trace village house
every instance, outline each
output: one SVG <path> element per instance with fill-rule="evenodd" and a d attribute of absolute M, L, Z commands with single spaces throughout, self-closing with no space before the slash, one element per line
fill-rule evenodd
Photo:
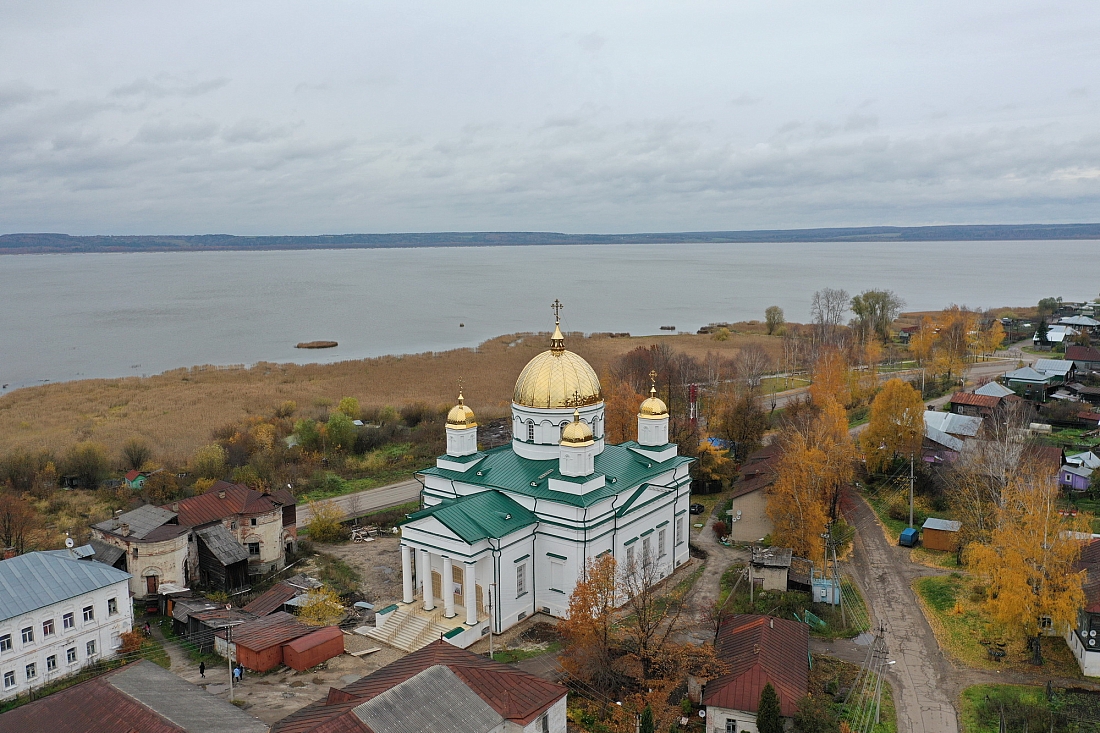
<path fill-rule="evenodd" d="M 440 730 L 461 730 L 465 733 L 566 733 L 567 689 L 512 667 L 466 651 L 441 640 L 436 641 L 340 689 L 331 688 L 326 698 L 311 704 L 274 724 L 271 733 L 417 733 Z"/>
<path fill-rule="evenodd" d="M 766 511 L 767 499 L 767 490 L 776 480 L 776 466 L 782 454 L 778 445 L 774 444 L 757 451 L 747 457 L 741 469 L 738 481 L 733 485 L 731 493 L 732 503 L 729 516 L 727 520 L 731 541 L 735 543 L 748 543 L 759 542 L 775 529 Z"/>
<path fill-rule="evenodd" d="M 1083 588 L 1085 599 L 1082 608 L 1078 611 L 1076 623 L 1064 631 L 1066 641 L 1078 663 L 1083 674 L 1092 677 L 1100 676 L 1100 540 L 1093 539 L 1084 544 L 1075 569 L 1085 573 Z"/>
<path fill-rule="evenodd" d="M 241 485 L 218 482 L 205 494 L 160 507 L 146 505 L 92 525 L 92 543 L 97 561 L 131 573 L 131 590 L 135 598 L 148 599 L 161 593 L 162 585 L 176 593 L 194 582 L 207 589 L 231 592 L 247 587 L 250 575 L 270 572 L 284 567 L 286 550 L 293 549 L 297 541 L 295 498 L 287 490 L 266 494 Z"/>
<path fill-rule="evenodd" d="M 921 457 L 923 461 L 934 465 L 953 462 L 963 450 L 965 441 L 976 438 L 980 432 L 983 418 L 979 417 L 927 410 L 923 412 L 924 432 Z"/>
<path fill-rule="evenodd" d="M 88 560 L 91 548 L 77 548 L 88 550 L 83 552 L 68 550 L 33 552 L 0 561 L 0 686 L 0 700 L 5 700 L 38 688 L 78 671 L 87 664 L 114 656 L 121 643 L 120 635 L 133 629 L 133 610 L 129 595 L 129 575 L 115 568 Z M 7 722 L 7 716 L 0 716 L 0 730 Z"/>
<path fill-rule="evenodd" d="M 701 703 L 706 706 L 706 733 L 748 732 L 758 733 L 757 718 L 760 696 L 766 684 L 771 684 L 779 697 L 781 716 L 789 719 L 795 714 L 799 700 L 809 692 L 809 629 L 805 624 L 771 616 L 739 613 L 725 621 L 720 628 L 715 646 L 716 657 L 730 668 L 730 673 L 706 682 Z"/>
<path fill-rule="evenodd" d="M 1065 356 L 1066 360 L 1073 362 L 1076 368 L 1077 374 L 1087 374 L 1091 372 L 1100 372 L 1100 351 L 1091 346 L 1072 345 L 1067 347 Z"/>
<path fill-rule="evenodd" d="M 267 733 L 268 726 L 226 700 L 216 696 L 147 660 L 141 660 L 103 674 L 0 715 L 0 733 L 239 733 Z"/>

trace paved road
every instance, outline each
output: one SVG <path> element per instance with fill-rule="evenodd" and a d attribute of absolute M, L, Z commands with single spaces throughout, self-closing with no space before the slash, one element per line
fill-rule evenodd
<path fill-rule="evenodd" d="M 910 584 L 915 578 L 935 571 L 909 562 L 907 549 L 888 543 L 873 512 L 863 499 L 854 492 L 847 492 L 844 507 L 847 520 L 858 529 L 854 543 L 854 562 L 849 566 L 865 596 L 874 626 L 884 622 L 891 659 L 897 662 L 890 669 L 900 733 L 956 733 L 959 729 L 954 704 L 956 684 L 951 663 L 946 660 L 919 606 Z"/>
<path fill-rule="evenodd" d="M 320 504 L 332 504 L 340 509 L 343 517 L 348 518 L 418 500 L 422 486 L 415 478 L 401 482 L 321 501 Z M 296 526 L 303 527 L 312 517 L 312 512 L 307 504 L 298 504 L 296 512 Z"/>

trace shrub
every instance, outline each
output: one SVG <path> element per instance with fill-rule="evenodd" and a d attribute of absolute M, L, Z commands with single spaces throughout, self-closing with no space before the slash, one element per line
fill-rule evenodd
<path fill-rule="evenodd" d="M 216 443 L 199 448 L 192 457 L 191 466 L 191 472 L 201 478 L 212 479 L 220 479 L 224 477 L 227 471 L 228 453 L 224 447 Z"/>
<path fill-rule="evenodd" d="M 717 520 L 712 524 L 712 528 L 716 536 L 720 538 L 728 536 L 729 532 L 729 528 L 726 522 L 722 520 Z"/>
<path fill-rule="evenodd" d="M 316 542 L 330 543 L 344 541 L 348 538 L 348 531 L 341 522 L 341 512 L 336 506 L 330 503 L 320 503 L 310 501 L 309 506 L 312 512 L 312 517 L 306 526 L 311 539 Z"/>

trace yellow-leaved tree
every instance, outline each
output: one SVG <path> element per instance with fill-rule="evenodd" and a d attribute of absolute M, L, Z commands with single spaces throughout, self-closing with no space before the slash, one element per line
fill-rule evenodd
<path fill-rule="evenodd" d="M 1083 573 L 1075 570 L 1082 543 L 1091 531 L 1091 519 L 1083 513 L 1073 517 L 1058 512 L 1059 488 L 1053 476 L 1037 470 L 1023 470 L 1011 476 L 1001 494 L 1001 503 L 995 510 L 995 524 L 987 544 L 972 543 L 968 549 L 971 564 L 977 573 L 989 581 L 988 609 L 999 623 L 1028 639 L 1037 663 L 1041 661 L 1041 632 L 1047 622 L 1060 634 L 1066 625 L 1073 622 L 1084 601 Z"/>
<path fill-rule="evenodd" d="M 846 406 L 850 400 L 849 370 L 847 360 L 841 351 L 832 347 L 824 347 L 814 362 L 812 373 L 812 383 L 810 387 L 811 398 L 815 405 L 820 406 L 830 400 L 834 400 L 842 406 Z"/>
<path fill-rule="evenodd" d="M 302 623 L 312 626 L 329 626 L 337 623 L 344 617 L 344 606 L 336 592 L 326 587 L 321 587 L 307 591 L 305 602 L 299 609 L 298 618 Z"/>
<path fill-rule="evenodd" d="M 854 473 L 855 448 L 848 432 L 846 412 L 836 400 L 827 400 L 812 419 L 790 427 L 782 438 L 783 454 L 777 466 L 777 479 L 768 492 L 767 513 L 774 525 L 773 544 L 791 548 L 796 556 L 819 562 L 823 559 L 824 548 L 821 538 L 830 519 L 835 517 L 840 488 L 852 480 Z"/>
<path fill-rule="evenodd" d="M 918 391 L 905 381 L 895 378 L 886 382 L 871 404 L 868 427 L 860 434 L 860 444 L 866 457 L 868 470 L 878 472 L 897 456 L 915 455 L 920 449 L 923 433 L 923 420 L 924 404 Z"/>
<path fill-rule="evenodd" d="M 576 584 L 569 600 L 568 616 L 559 622 L 557 628 L 566 643 L 560 657 L 563 668 L 573 677 L 602 691 L 610 691 L 616 679 L 611 667 L 615 628 L 614 621 L 618 583 L 616 562 L 612 554 L 604 554 L 587 562 L 585 578 Z"/>

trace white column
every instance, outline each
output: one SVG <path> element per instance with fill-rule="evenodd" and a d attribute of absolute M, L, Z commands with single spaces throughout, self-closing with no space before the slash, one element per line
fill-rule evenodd
<path fill-rule="evenodd" d="M 412 561 L 413 563 L 413 549 L 406 545 L 401 545 L 402 578 L 403 586 L 403 602 L 407 604 L 413 603 L 414 599 L 413 574 Z"/>
<path fill-rule="evenodd" d="M 443 569 L 441 587 L 443 595 L 445 615 L 446 618 L 452 618 L 456 615 L 455 611 L 452 561 L 450 557 L 443 556 Z"/>
<path fill-rule="evenodd" d="M 435 609 L 431 573 L 431 552 L 421 549 L 419 552 L 421 563 L 422 573 L 421 571 L 424 604 L 423 602 L 423 607 L 425 611 L 431 611 Z"/>
<path fill-rule="evenodd" d="M 472 626 L 477 624 L 476 574 L 475 571 L 475 564 L 467 562 L 464 568 L 464 583 L 463 594 L 466 605 L 466 624 Z"/>

